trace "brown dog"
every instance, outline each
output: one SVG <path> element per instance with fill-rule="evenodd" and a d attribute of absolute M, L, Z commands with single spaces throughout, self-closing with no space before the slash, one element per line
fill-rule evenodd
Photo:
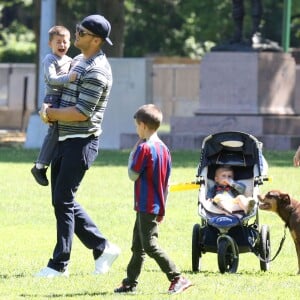
<path fill-rule="evenodd" d="M 258 199 L 260 200 L 259 208 L 262 210 L 271 211 L 277 213 L 284 222 L 289 229 L 292 237 L 295 244 L 297 254 L 298 262 L 298 274 L 300 274 L 300 203 L 296 200 L 291 198 L 288 194 L 278 190 L 273 190 L 264 195 L 258 195 Z"/>

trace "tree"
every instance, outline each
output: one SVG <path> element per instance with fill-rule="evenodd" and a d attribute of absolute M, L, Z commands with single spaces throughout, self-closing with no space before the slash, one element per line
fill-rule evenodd
<path fill-rule="evenodd" d="M 104 47 L 105 53 L 110 57 L 123 57 L 124 25 L 124 0 L 107 0 L 97 1 L 61 0 L 57 0 L 57 10 L 56 14 L 57 18 L 57 23 L 62 24 L 68 28 L 72 31 L 70 32 L 75 31 L 75 27 L 76 23 L 80 22 L 85 16 L 93 14 L 99 14 L 103 15 L 110 21 L 112 28 L 111 35 L 111 39 L 113 42 L 113 47 L 106 45 Z M 69 54 L 73 56 L 78 53 L 78 50 L 73 47 L 70 50 Z"/>
<path fill-rule="evenodd" d="M 124 43 L 125 21 L 125 11 L 124 0 L 104 0 L 96 2 L 98 7 L 97 11 L 101 12 L 105 16 L 106 16 L 111 23 L 112 29 L 111 35 L 111 39 L 113 42 L 113 47 L 106 45 L 104 49 L 109 57 L 122 57 L 124 53 Z"/>
<path fill-rule="evenodd" d="M 233 23 L 231 14 L 232 0 L 109 0 L 57 0 L 57 22 L 66 26 L 74 33 L 75 25 L 85 16 L 96 13 L 104 14 L 112 25 L 111 39 L 114 43 L 114 47 L 105 47 L 105 51 L 109 57 L 140 57 L 152 55 L 196 57 L 202 57 L 213 44 L 218 44 L 230 39 L 233 28 Z M 14 35 L 19 46 L 24 38 L 27 29 L 29 43 L 38 45 L 40 17 L 40 6 L 41 0 L 0 0 L 0 8 L 2 12 L 0 20 L 0 34 L 1 52 L 13 39 L 7 38 L 6 34 Z M 264 37 L 275 41 L 281 44 L 283 9 L 283 0 L 263 0 L 264 11 L 262 32 Z M 291 48 L 300 47 L 300 0 L 292 0 Z M 250 34 L 251 22 L 249 10 L 251 1 L 245 0 L 247 14 L 245 18 L 245 32 Z M 78 49 L 71 47 L 69 53 L 71 57 L 79 53 Z M 33 30 L 35 34 L 35 42 L 30 35 Z M 16 46 L 12 45 L 10 49 L 15 52 Z"/>
<path fill-rule="evenodd" d="M 142 56 L 154 54 L 159 55 L 200 56 L 210 49 L 211 45 L 218 44 L 228 41 L 231 37 L 233 29 L 232 10 L 232 0 L 153 0 L 151 1 L 143 0 L 137 1 L 127 1 L 125 17 L 126 21 L 125 48 L 124 52 L 126 56 Z M 262 33 L 264 37 L 275 41 L 281 44 L 283 9 L 283 0 L 263 0 L 264 11 L 262 23 Z M 300 0 L 293 0 L 291 35 L 291 47 L 300 47 Z M 251 1 L 245 0 L 246 14 L 244 23 L 246 36 L 250 37 L 251 27 L 250 7 Z"/>
<path fill-rule="evenodd" d="M 23 1 L 19 0 L 11 1 L 8 0 L 4 3 L 0 2 L 0 9 L 1 13 L 0 24 L 1 31 L 0 32 L 0 61 L 11 62 L 22 62 L 33 61 L 36 52 L 35 35 L 32 29 L 33 28 L 34 20 L 32 12 L 32 0 Z"/>

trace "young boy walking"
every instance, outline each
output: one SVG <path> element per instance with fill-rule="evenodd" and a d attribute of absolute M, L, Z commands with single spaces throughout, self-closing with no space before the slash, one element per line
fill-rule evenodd
<path fill-rule="evenodd" d="M 66 55 L 67 52 L 70 46 L 70 32 L 66 27 L 56 25 L 49 29 L 49 40 L 48 44 L 52 51 L 52 53 L 46 55 L 43 61 L 44 80 L 46 84 L 46 94 L 44 99 L 44 103 L 48 103 L 54 108 L 58 108 L 60 102 L 61 94 L 64 84 L 75 81 L 78 75 L 74 72 L 69 72 L 72 60 L 72 58 Z M 35 179 L 40 185 L 47 186 L 49 183 L 46 174 L 47 169 L 51 162 L 55 148 L 58 142 L 58 130 L 56 122 L 52 122 L 45 137 L 37 159 L 31 171 L 31 172 Z"/>
<path fill-rule="evenodd" d="M 157 135 L 157 131 L 162 121 L 162 113 L 154 104 L 148 104 L 140 107 L 137 111 L 134 116 L 137 133 L 140 139 L 133 148 L 130 154 L 128 164 L 128 172 L 129 178 L 134 182 L 134 208 L 136 212 L 136 218 L 133 231 L 132 246 L 132 256 L 127 267 L 127 277 L 122 281 L 122 285 L 114 290 L 115 293 L 130 293 L 135 292 L 139 277 L 146 254 L 155 260 L 168 279 L 171 283 L 168 292 L 170 294 L 176 294 L 181 292 L 191 286 L 191 282 L 187 279 L 183 277 L 174 264 L 163 250 L 159 246 L 157 242 L 158 238 L 158 224 L 164 219 L 168 189 L 168 183 L 171 170 L 171 156 L 168 148 Z"/>

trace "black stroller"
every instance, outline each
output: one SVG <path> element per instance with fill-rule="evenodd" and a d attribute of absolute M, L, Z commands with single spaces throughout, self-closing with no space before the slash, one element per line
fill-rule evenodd
<path fill-rule="evenodd" d="M 262 144 L 253 136 L 249 134 L 241 132 L 221 132 L 207 136 L 202 142 L 201 157 L 198 168 L 197 181 L 200 185 L 198 197 L 198 213 L 201 218 L 201 224 L 195 224 L 193 228 L 192 237 L 192 270 L 196 272 L 201 270 L 201 256 L 207 252 L 217 253 L 219 270 L 222 273 L 234 273 L 238 270 L 239 257 L 239 253 L 253 252 L 258 257 L 261 271 L 267 271 L 269 268 L 270 250 L 271 252 L 269 227 L 266 225 L 259 226 L 258 203 L 259 185 L 262 185 L 265 180 L 268 180 L 267 174 L 267 163 L 262 154 Z M 235 176 L 235 180 L 242 181 L 246 187 L 245 196 L 251 196 L 255 201 L 254 207 L 250 213 L 238 215 L 232 214 L 228 214 L 214 206 L 206 197 L 208 189 L 214 184 L 214 175 L 216 168 L 221 165 L 229 165 L 233 168 Z"/>

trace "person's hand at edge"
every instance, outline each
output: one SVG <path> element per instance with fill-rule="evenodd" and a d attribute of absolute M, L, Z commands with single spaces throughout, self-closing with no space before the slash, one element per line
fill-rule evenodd
<path fill-rule="evenodd" d="M 295 153 L 293 160 L 294 165 L 295 167 L 299 167 L 300 165 L 300 145 Z"/>

